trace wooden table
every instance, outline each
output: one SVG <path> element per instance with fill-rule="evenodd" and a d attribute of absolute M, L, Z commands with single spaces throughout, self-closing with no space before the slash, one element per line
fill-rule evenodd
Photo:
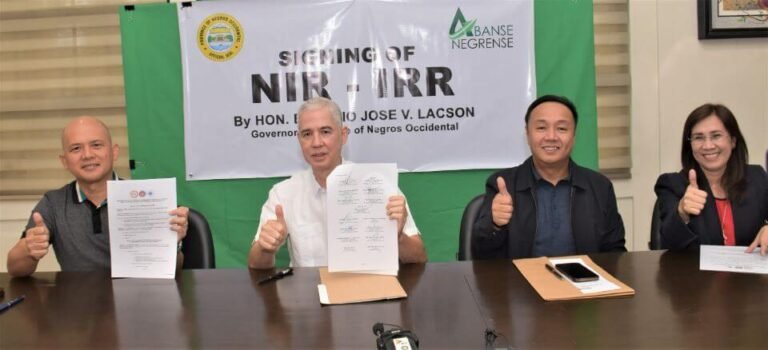
<path fill-rule="evenodd" d="M 698 271 L 698 254 L 656 252 L 590 255 L 597 264 L 636 290 L 635 297 L 545 303 L 528 284 L 510 261 L 486 261 L 439 263 L 402 266 L 399 278 L 410 297 L 402 300 L 351 305 L 320 306 L 317 295 L 318 273 L 315 268 L 296 268 L 294 275 L 273 283 L 258 286 L 256 282 L 272 271 L 222 269 L 185 271 L 175 280 L 111 280 L 108 272 L 38 273 L 28 278 L 12 279 L 6 274 L 0 274 L 0 285 L 6 289 L 6 299 L 25 293 L 26 301 L 0 315 L 0 349 L 29 348 L 348 348 L 375 348 L 375 338 L 371 329 L 375 322 L 397 324 L 416 333 L 423 349 L 480 349 L 485 347 L 484 332 L 489 327 L 504 335 L 495 342 L 513 348 L 670 348 L 765 348 L 768 344 L 768 275 L 759 275 Z"/>

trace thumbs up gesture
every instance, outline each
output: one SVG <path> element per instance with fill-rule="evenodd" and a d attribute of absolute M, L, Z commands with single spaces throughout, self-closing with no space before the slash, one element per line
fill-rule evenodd
<path fill-rule="evenodd" d="M 30 256 L 35 260 L 38 261 L 44 257 L 48 253 L 49 245 L 49 231 L 40 213 L 35 212 L 32 217 L 35 226 L 26 230 L 25 239 L 26 246 Z"/>
<path fill-rule="evenodd" d="M 508 224 L 512 216 L 514 207 L 513 204 L 513 200 L 507 189 L 505 181 L 502 177 L 496 177 L 497 185 L 499 192 L 494 197 L 491 208 L 493 221 L 498 228 Z"/>
<path fill-rule="evenodd" d="M 277 205 L 275 209 L 276 219 L 267 221 L 262 227 L 259 236 L 258 243 L 264 251 L 272 253 L 276 252 L 285 241 L 287 236 L 287 226 L 284 215 L 282 205 Z"/>
<path fill-rule="evenodd" d="M 684 195 L 681 199 L 678 206 L 678 213 L 685 223 L 689 223 L 691 215 L 699 215 L 703 209 L 706 202 L 707 194 L 705 191 L 699 189 L 697 181 L 696 171 L 692 168 L 689 172 L 689 184 Z"/>

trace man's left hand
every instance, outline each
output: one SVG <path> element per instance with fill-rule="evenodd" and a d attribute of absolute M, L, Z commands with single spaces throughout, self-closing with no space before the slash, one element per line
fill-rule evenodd
<path fill-rule="evenodd" d="M 408 216 L 408 212 L 406 208 L 406 200 L 404 196 L 400 195 L 390 196 L 386 207 L 388 218 L 397 220 L 398 234 L 403 234 L 404 226 Z"/>
<path fill-rule="evenodd" d="M 188 215 L 189 209 L 186 207 L 179 207 L 168 212 L 173 216 L 169 221 L 171 225 L 171 230 L 175 231 L 178 235 L 177 242 L 182 241 L 186 235 L 188 227 Z"/>

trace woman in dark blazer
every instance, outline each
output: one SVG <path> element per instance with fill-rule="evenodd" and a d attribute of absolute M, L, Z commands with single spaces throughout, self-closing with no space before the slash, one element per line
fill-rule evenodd
<path fill-rule="evenodd" d="M 701 245 L 725 245 L 748 246 L 747 253 L 758 247 L 764 256 L 768 251 L 768 175 L 760 166 L 747 164 L 748 154 L 747 147 L 736 120 L 731 111 L 723 105 L 705 104 L 693 110 L 686 120 L 683 133 L 681 159 L 683 168 L 680 172 L 663 174 L 658 178 L 655 188 L 660 207 L 661 231 L 661 247 L 672 250 L 697 249 Z"/>

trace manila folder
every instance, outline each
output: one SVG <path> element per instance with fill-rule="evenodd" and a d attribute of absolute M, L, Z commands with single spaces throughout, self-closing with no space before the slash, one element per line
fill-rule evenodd
<path fill-rule="evenodd" d="M 397 299 L 406 297 L 408 296 L 395 276 L 341 272 L 330 273 L 325 266 L 319 269 L 321 283 L 318 287 L 321 304 L 344 304 L 383 300 Z"/>
<path fill-rule="evenodd" d="M 526 279 L 542 298 L 547 301 L 562 300 L 585 299 L 626 296 L 630 296 L 635 294 L 634 290 L 608 273 L 595 263 L 586 255 L 572 256 L 574 258 L 581 258 L 583 262 L 587 265 L 600 276 L 617 285 L 619 289 L 601 292 L 586 294 L 583 293 L 564 278 L 559 279 L 551 272 L 546 269 L 545 265 L 549 261 L 547 257 L 520 259 L 513 260 L 514 264 Z"/>

